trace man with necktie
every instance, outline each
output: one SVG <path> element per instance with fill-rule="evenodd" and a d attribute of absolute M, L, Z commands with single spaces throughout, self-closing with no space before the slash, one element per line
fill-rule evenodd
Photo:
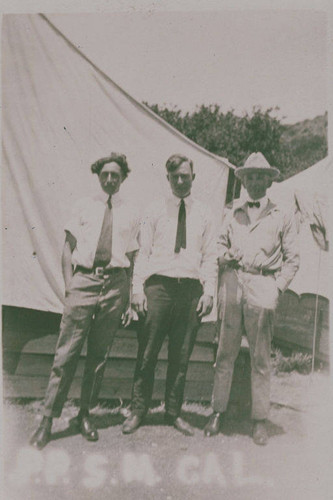
<path fill-rule="evenodd" d="M 241 168 L 235 169 L 235 174 L 241 181 L 247 193 L 247 201 L 236 200 L 231 210 L 225 217 L 218 243 L 219 264 L 222 268 L 218 297 L 221 326 L 216 362 L 215 375 L 212 399 L 213 412 L 204 430 L 206 436 L 217 435 L 220 429 L 221 417 L 227 408 L 232 380 L 234 366 L 241 344 L 242 335 L 246 334 L 248 340 L 251 360 L 251 375 L 253 439 L 256 444 L 265 445 L 268 440 L 266 425 L 270 403 L 270 359 L 273 328 L 273 318 L 279 297 L 287 288 L 299 268 L 299 259 L 296 224 L 292 212 L 283 207 L 279 207 L 267 198 L 266 192 L 279 173 L 278 169 L 270 166 L 262 153 L 252 153 Z"/>
<path fill-rule="evenodd" d="M 59 417 L 67 397 L 85 339 L 87 339 L 87 353 L 81 391 L 81 399 L 80 410 L 77 418 L 80 431 L 88 441 L 98 441 L 98 433 L 89 413 L 89 408 L 96 404 L 105 366 L 115 334 L 120 325 L 122 314 L 126 323 L 128 319 L 125 310 L 129 302 L 129 280 L 128 271 L 134 254 L 138 247 L 137 239 L 138 225 L 135 209 L 122 201 L 118 194 L 119 189 L 129 172 L 127 161 L 124 155 L 112 152 L 108 157 L 96 161 L 91 167 L 91 171 L 98 176 L 100 185 L 104 193 L 103 199 L 84 198 L 75 205 L 72 216 L 65 227 L 66 236 L 62 257 L 62 267 L 65 284 L 65 303 L 55 355 L 44 403 L 43 419 L 29 442 L 38 449 L 43 448 L 51 438 L 52 418 Z"/>
<path fill-rule="evenodd" d="M 144 323 L 140 335 L 137 361 L 133 383 L 131 413 L 123 425 L 123 433 L 128 434 L 133 432 L 142 424 L 149 407 L 153 391 L 154 373 L 158 356 L 164 340 L 168 335 L 168 360 L 165 395 L 165 421 L 186 435 L 193 435 L 193 428 L 180 417 L 188 362 L 193 349 L 201 318 L 210 313 L 213 303 L 217 273 L 216 232 L 213 215 L 205 205 L 191 196 L 192 184 L 195 178 L 192 161 L 184 156 L 176 154 L 169 158 L 166 164 L 167 177 L 172 193 L 167 199 L 162 199 L 150 205 L 141 223 L 140 236 L 140 249 L 134 264 L 132 305 L 139 315 L 144 316 Z"/>

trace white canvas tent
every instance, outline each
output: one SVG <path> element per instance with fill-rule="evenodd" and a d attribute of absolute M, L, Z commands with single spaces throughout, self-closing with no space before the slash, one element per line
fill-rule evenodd
<path fill-rule="evenodd" d="M 230 165 L 227 160 L 216 156 L 197 146 L 132 98 L 89 60 L 42 15 L 4 15 L 2 37 L 3 139 L 3 304 L 52 312 L 62 312 L 63 283 L 60 265 L 61 252 L 64 236 L 63 227 L 73 204 L 78 198 L 99 192 L 98 179 L 90 173 L 90 164 L 113 151 L 125 152 L 132 172 L 122 187 L 122 195 L 141 207 L 152 199 L 165 193 L 168 187 L 165 175 L 165 162 L 170 155 L 177 152 L 184 154 L 193 160 L 196 173 L 193 194 L 211 205 L 218 218 L 222 217 Z"/>
<path fill-rule="evenodd" d="M 273 201 L 289 206 L 294 212 L 299 224 L 300 268 L 288 289 L 297 294 L 297 298 L 287 293 L 283 299 L 278 310 L 275 325 L 275 342 L 286 343 L 312 351 L 312 370 L 313 372 L 315 358 L 328 361 L 329 357 L 328 322 L 328 312 L 330 293 L 330 269 L 329 238 L 329 197 L 331 180 L 332 162 L 328 156 L 318 163 L 280 183 L 275 183 L 270 189 L 269 195 Z"/>
<path fill-rule="evenodd" d="M 327 157 L 318 163 L 280 183 L 274 183 L 270 189 L 269 196 L 280 204 L 289 205 L 291 209 L 295 211 L 295 215 L 299 220 L 300 268 L 289 288 L 299 295 L 306 293 L 316 294 L 329 298 L 330 277 L 329 268 L 330 270 L 329 252 L 325 249 L 328 245 L 329 209 L 329 195 L 330 177 L 332 169 L 332 161 Z"/>

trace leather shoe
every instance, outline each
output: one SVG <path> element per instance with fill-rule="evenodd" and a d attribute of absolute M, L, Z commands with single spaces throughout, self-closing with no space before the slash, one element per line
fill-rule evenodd
<path fill-rule="evenodd" d="M 268 442 L 268 436 L 266 426 L 266 424 L 264 420 L 259 420 L 261 421 L 255 421 L 253 427 L 253 440 L 255 444 L 260 445 L 266 445 Z"/>
<path fill-rule="evenodd" d="M 204 429 L 204 434 L 207 438 L 208 437 L 214 436 L 218 434 L 220 430 L 220 421 L 221 413 L 217 412 L 215 412 L 210 416 L 209 420 Z"/>
<path fill-rule="evenodd" d="M 124 422 L 122 428 L 122 433 L 125 434 L 130 434 L 136 431 L 138 428 L 142 423 L 144 419 L 144 416 L 139 414 L 132 413 Z"/>
<path fill-rule="evenodd" d="M 180 417 L 174 417 L 168 414 L 165 414 L 165 422 L 169 425 L 173 425 L 173 427 L 179 431 L 184 435 L 189 436 L 194 436 L 194 430 L 192 426 Z"/>
<path fill-rule="evenodd" d="M 99 438 L 97 430 L 91 419 L 91 418 L 89 414 L 80 415 L 79 413 L 78 418 L 79 428 L 82 435 L 86 440 L 91 441 L 97 441 Z"/>
<path fill-rule="evenodd" d="M 43 449 L 50 440 L 51 436 L 52 419 L 49 419 L 44 417 L 39 426 L 33 435 L 30 440 L 30 445 L 38 449 L 39 450 Z"/>

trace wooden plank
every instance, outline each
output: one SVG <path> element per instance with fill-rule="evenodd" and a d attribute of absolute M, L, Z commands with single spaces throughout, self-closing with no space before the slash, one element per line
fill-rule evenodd
<path fill-rule="evenodd" d="M 6 397 L 43 397 L 47 385 L 55 347 L 57 341 L 60 315 L 16 308 L 4 308 L 4 315 L 3 319 L 4 329 L 3 341 L 4 349 L 4 368 L 15 375 L 5 376 L 4 383 L 4 393 Z M 131 394 L 131 389 L 137 351 L 137 331 L 141 325 L 133 324 L 131 328 L 118 331 L 110 354 L 100 397 L 105 398 L 129 398 Z M 204 323 L 199 330 L 196 344 L 189 365 L 185 394 L 186 399 L 209 401 L 211 395 L 214 373 L 213 369 L 214 351 L 212 342 L 216 335 L 216 327 L 214 323 Z M 243 347 L 235 366 L 234 379 L 230 399 L 244 398 L 244 393 L 248 398 L 248 391 L 244 382 L 244 377 L 248 377 L 243 358 L 244 350 Z M 166 372 L 167 340 L 162 348 L 157 366 L 154 398 L 163 399 Z M 84 348 L 82 354 L 69 397 L 79 397 L 86 348 Z"/>
<path fill-rule="evenodd" d="M 50 374 L 46 374 L 28 375 L 27 374 L 17 375 L 4 375 L 3 380 L 4 396 L 14 398 L 22 397 L 27 398 L 42 398 L 44 397 Z M 204 363 L 190 363 L 188 373 L 185 390 L 185 399 L 196 401 L 209 401 L 211 397 L 214 375 L 214 371 L 211 365 Z M 230 403 L 238 405 L 248 410 L 250 405 L 251 396 L 250 385 L 250 373 L 251 373 L 249 352 L 248 349 L 242 349 L 235 363 L 235 367 L 230 396 Z M 103 381 L 100 398 L 112 399 L 115 398 L 130 398 L 133 379 L 133 373 L 129 376 L 125 368 L 123 371 L 119 371 L 116 376 L 110 377 L 107 369 Z M 153 398 L 156 399 L 163 399 L 165 388 L 166 363 L 163 362 L 158 365 L 156 373 Z M 68 398 L 79 398 L 82 377 L 77 373 L 73 381 Z M 120 360 L 115 360 L 120 367 Z M 38 354 L 37 358 L 41 358 Z"/>
<path fill-rule="evenodd" d="M 53 355 L 21 354 L 20 359 L 14 374 L 18 376 L 49 376 L 53 360 Z M 136 363 L 136 359 L 129 359 L 109 358 L 105 371 L 105 378 L 129 378 L 133 377 Z M 187 375 L 187 380 L 211 380 L 213 375 L 213 364 L 191 361 L 190 362 Z M 156 367 L 155 378 L 164 380 L 166 376 L 167 364 L 167 360 L 159 360 Z M 76 376 L 82 376 L 84 371 L 85 359 L 82 355 L 79 361 L 76 372 Z"/>
<path fill-rule="evenodd" d="M 5 398 L 20 398 L 18 397 L 40 398 L 44 397 L 48 381 L 48 377 L 36 377 L 6 376 L 3 382 Z M 115 380 L 104 378 L 101 390 L 100 399 L 112 399 L 116 398 L 127 399 L 131 399 L 132 379 L 119 379 Z M 190 381 L 186 383 L 185 394 L 185 399 L 196 401 L 200 400 L 209 401 L 211 396 L 212 388 L 212 381 Z M 156 380 L 154 387 L 153 399 L 164 399 L 165 385 L 164 380 Z M 81 389 L 81 377 L 75 377 L 72 384 L 69 394 L 69 398 L 79 398 Z"/>
<path fill-rule="evenodd" d="M 52 335 L 48 335 L 41 338 L 31 340 L 24 345 L 21 350 L 22 353 L 31 354 L 54 354 L 57 340 L 56 336 Z M 132 337 L 117 337 L 114 341 L 110 354 L 111 357 L 130 358 L 136 358 L 137 354 L 138 344 L 136 338 Z M 196 344 L 192 354 L 192 359 L 198 361 L 204 361 L 213 362 L 213 348 L 209 345 L 204 345 Z M 159 357 L 161 359 L 167 359 L 167 341 L 165 341 L 162 347 Z M 82 354 L 86 355 L 86 345 L 83 346 Z M 7 349 L 7 351 L 15 351 L 15 349 Z"/>
<path fill-rule="evenodd" d="M 37 339 L 47 336 L 58 336 L 61 315 L 53 313 L 9 306 L 3 306 L 3 343 L 5 347 L 13 349 L 17 348 L 30 340 Z M 198 332 L 197 339 L 198 342 L 212 342 L 216 334 L 215 322 L 208 322 L 201 325 Z M 135 320 L 127 329 L 121 329 L 116 333 L 116 337 L 129 338 L 136 338 L 141 324 Z"/>
<path fill-rule="evenodd" d="M 280 346 L 312 353 L 315 316 L 315 297 L 310 294 L 303 294 L 300 298 L 288 290 L 282 298 L 277 311 L 275 323 L 274 340 L 275 344 Z M 317 335 L 316 340 L 316 358 L 326 362 L 329 360 L 329 303 L 327 299 L 323 297 L 318 297 Z"/>

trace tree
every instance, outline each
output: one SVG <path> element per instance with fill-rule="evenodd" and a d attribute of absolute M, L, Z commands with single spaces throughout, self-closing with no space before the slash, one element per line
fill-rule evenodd
<path fill-rule="evenodd" d="M 279 108 L 270 108 L 263 110 L 259 107 L 253 107 L 251 114 L 247 113 L 240 117 L 231 110 L 224 114 L 218 105 L 202 105 L 193 112 L 184 114 L 176 107 L 169 109 L 155 104 L 151 105 L 145 104 L 158 115 L 186 136 L 209 151 L 227 159 L 236 166 L 241 166 L 251 152 L 261 151 L 270 163 L 281 170 L 281 179 L 286 178 L 315 163 L 327 155 L 327 136 L 321 130 L 326 131 L 328 118 L 321 128 L 317 125 L 314 133 L 311 128 L 311 120 L 306 120 L 306 127 L 302 127 L 302 122 L 296 126 L 284 125 L 273 115 Z M 318 117 L 314 120 L 323 119 Z"/>

